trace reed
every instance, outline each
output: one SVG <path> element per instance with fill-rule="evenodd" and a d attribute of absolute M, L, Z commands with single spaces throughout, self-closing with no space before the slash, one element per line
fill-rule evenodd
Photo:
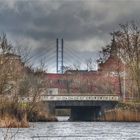
<path fill-rule="evenodd" d="M 140 111 L 139 113 L 136 109 L 136 111 L 127 110 L 117 109 L 113 109 L 115 110 L 106 111 L 103 117 L 102 115 L 100 118 L 100 120 L 104 121 L 108 121 L 121 122 L 140 122 Z"/>
<path fill-rule="evenodd" d="M 25 128 L 29 127 L 29 124 L 27 120 L 27 116 L 25 113 L 21 120 L 20 120 L 16 117 L 13 115 L 6 113 L 4 115 L 0 117 L 0 127 L 3 128 Z"/>

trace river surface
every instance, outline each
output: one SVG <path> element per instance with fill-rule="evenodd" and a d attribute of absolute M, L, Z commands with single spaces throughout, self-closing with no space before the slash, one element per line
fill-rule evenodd
<path fill-rule="evenodd" d="M 32 127 L 16 130 L 18 129 L 10 129 L 7 135 L 14 134 L 16 133 L 14 140 L 140 140 L 140 123 L 132 123 L 104 122 L 71 122 L 65 121 L 68 119 L 66 118 L 59 118 L 59 122 L 35 123 L 31 123 L 30 126 Z M 3 140 L 3 136 L 4 136 L 7 129 L 0 129 L 0 140 Z"/>

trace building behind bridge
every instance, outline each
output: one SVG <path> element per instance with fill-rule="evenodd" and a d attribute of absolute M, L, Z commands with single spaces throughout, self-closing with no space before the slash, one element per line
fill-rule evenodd
<path fill-rule="evenodd" d="M 10 66 L 12 70 L 10 71 L 14 72 L 20 76 L 26 76 L 30 74 L 36 76 L 40 77 L 42 82 L 44 86 L 43 89 L 43 93 L 46 94 L 114 94 L 121 95 L 123 94 L 124 70 L 124 65 L 121 60 L 117 55 L 114 48 L 112 48 L 111 54 L 107 60 L 103 63 L 100 63 L 97 71 L 79 70 L 68 70 L 64 72 L 64 74 L 47 73 L 42 71 L 35 72 L 29 68 L 24 65 L 21 60 L 20 56 L 10 54 L 6 54 L 4 57 L 9 59 L 9 66 Z M 14 61 L 14 64 L 12 68 L 11 65 L 13 64 Z M 112 42 L 112 46 L 114 45 Z M 2 65 L 2 60 L 1 63 Z"/>
<path fill-rule="evenodd" d="M 48 87 L 50 92 L 47 93 L 49 94 L 53 94 L 53 89 L 58 89 L 58 94 L 79 94 L 77 93 L 85 94 L 114 94 L 121 95 L 123 94 L 123 90 L 124 70 L 124 65 L 120 58 L 118 56 L 114 46 L 114 42 L 112 42 L 111 54 L 110 55 L 107 60 L 103 63 L 100 63 L 97 71 L 79 70 L 66 70 L 64 74 L 60 74 L 46 73 L 45 75 L 46 87 Z M 52 92 L 51 90 L 52 88 Z"/>

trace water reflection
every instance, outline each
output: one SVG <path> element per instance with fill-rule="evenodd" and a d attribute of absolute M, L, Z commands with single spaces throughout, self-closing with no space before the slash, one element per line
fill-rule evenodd
<path fill-rule="evenodd" d="M 61 117 L 63 116 L 57 116 L 58 121 L 61 122 L 67 122 L 69 120 L 69 116 Z"/>

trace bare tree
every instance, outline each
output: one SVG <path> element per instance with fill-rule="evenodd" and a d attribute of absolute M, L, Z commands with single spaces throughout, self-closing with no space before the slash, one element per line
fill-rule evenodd
<path fill-rule="evenodd" d="M 12 45 L 10 44 L 9 43 L 7 40 L 6 34 L 4 32 L 0 38 L 0 48 L 2 49 L 2 53 L 5 54 L 6 53 L 10 53 L 12 49 Z"/>
<path fill-rule="evenodd" d="M 88 71 L 91 71 L 95 69 L 95 64 L 92 58 L 88 58 L 90 59 L 86 59 L 85 61 L 87 68 Z"/>
<path fill-rule="evenodd" d="M 77 63 L 73 64 L 73 69 L 76 70 L 80 70 L 81 66 L 81 64 L 80 63 Z"/>
<path fill-rule="evenodd" d="M 134 91 L 136 95 L 137 93 L 137 96 L 140 100 L 140 31 L 137 25 L 133 22 L 134 23 L 120 25 L 120 29 L 117 33 L 116 36 L 117 42 L 117 46 L 119 51 L 118 52 L 120 56 L 124 62 L 127 69 L 129 73 L 129 77 L 131 77 L 131 81 L 133 86 L 133 93 Z"/>
<path fill-rule="evenodd" d="M 99 59 L 97 59 L 97 63 L 100 64 L 106 62 L 107 59 L 109 58 L 111 49 L 111 45 L 107 45 L 104 47 L 102 47 L 102 49 L 99 53 Z"/>
<path fill-rule="evenodd" d="M 38 74 L 31 73 L 29 74 L 21 81 L 19 89 L 20 96 L 21 96 L 27 100 L 28 101 L 27 103 L 29 104 L 26 109 L 26 110 L 28 114 L 28 118 L 32 119 L 31 118 L 31 115 L 33 110 L 36 109 L 37 106 L 41 99 L 41 94 L 44 90 L 45 87 L 41 76 L 40 73 Z"/>
<path fill-rule="evenodd" d="M 108 45 L 102 48 L 102 50 L 100 52 L 100 57 L 97 61 L 97 62 L 99 65 L 100 66 L 106 63 L 109 59 L 113 61 L 112 64 L 111 68 L 108 67 L 110 67 L 109 64 L 106 72 L 105 70 L 105 74 L 109 75 L 107 76 L 108 78 L 104 81 L 100 79 L 101 84 L 103 82 L 105 83 L 100 85 L 103 87 L 99 88 L 100 89 L 107 89 L 105 90 L 109 92 L 107 93 L 112 93 L 114 92 L 112 91 L 117 92 L 112 86 L 114 85 L 114 86 L 118 85 L 119 89 L 119 92 L 121 96 L 123 95 L 122 90 L 122 70 L 123 72 L 122 68 L 122 64 L 123 64 L 121 59 L 119 55 L 118 54 L 118 49 L 119 49 L 117 45 L 117 42 L 115 36 L 116 32 L 112 32 L 114 33 L 111 33 L 112 39 L 111 44 Z M 115 82 L 109 82 L 113 80 L 110 79 L 114 79 Z M 104 67 L 102 70 L 104 71 Z M 108 80 L 109 79 L 111 80 Z"/>
<path fill-rule="evenodd" d="M 46 57 L 42 57 L 39 61 L 39 64 L 37 68 L 36 67 L 36 72 L 46 72 L 47 70 Z"/>

